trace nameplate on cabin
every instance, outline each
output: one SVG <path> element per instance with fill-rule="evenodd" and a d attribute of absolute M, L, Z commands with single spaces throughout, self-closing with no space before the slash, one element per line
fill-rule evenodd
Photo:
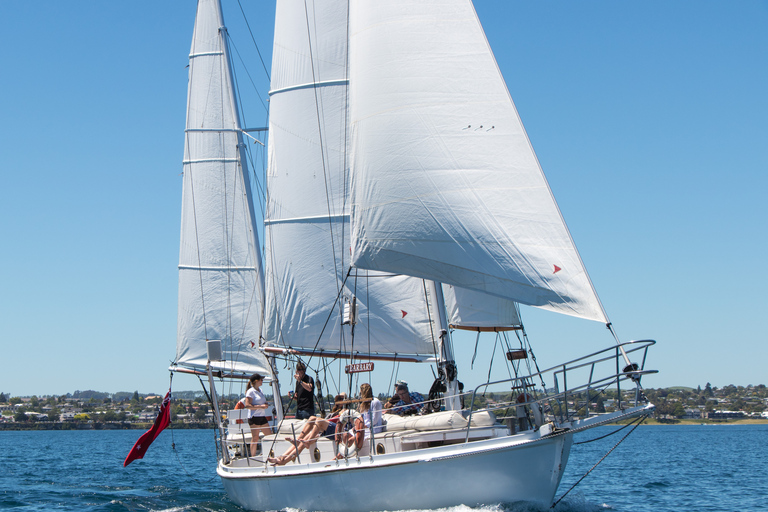
<path fill-rule="evenodd" d="M 374 362 L 368 362 L 364 363 L 357 363 L 345 366 L 345 372 L 348 374 L 353 373 L 368 372 L 373 371 L 374 367 Z"/>

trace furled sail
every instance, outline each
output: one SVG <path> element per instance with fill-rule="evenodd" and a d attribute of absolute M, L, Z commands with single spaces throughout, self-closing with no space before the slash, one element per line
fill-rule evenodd
<path fill-rule="evenodd" d="M 216 368 L 242 373 L 260 372 L 270 375 L 268 363 L 258 349 L 262 318 L 263 279 L 248 175 L 242 155 L 243 145 L 226 48 L 226 32 L 218 3 L 211 0 L 200 0 L 198 8 L 190 56 L 187 116 L 184 162 L 179 284 L 178 325 L 176 365 L 193 368 L 205 368 L 207 361 L 206 340 L 221 340 L 224 361 L 213 363 Z"/>
<path fill-rule="evenodd" d="M 473 290 L 443 284 L 442 288 L 445 299 L 449 325 L 453 328 L 468 330 L 489 331 L 499 331 L 519 329 L 522 325 L 517 306 L 513 301 Z"/>
<path fill-rule="evenodd" d="M 347 279 L 350 266 L 347 145 L 348 137 L 347 97 L 347 2 L 324 1 L 278 2 L 277 7 L 270 99 L 269 158 L 265 236 L 266 338 L 268 342 L 287 347 L 334 352 L 357 352 L 377 354 L 432 354 L 434 350 L 422 279 L 356 269 Z M 353 347 L 350 327 L 342 325 L 343 306 L 353 300 L 357 306 Z"/>
<path fill-rule="evenodd" d="M 471 3 L 465 0 L 395 1 L 350 3 L 350 114 L 352 126 L 352 181 L 351 185 L 353 266 L 410 275 L 447 283 L 570 315 L 606 322 L 606 317 L 531 146 Z"/>

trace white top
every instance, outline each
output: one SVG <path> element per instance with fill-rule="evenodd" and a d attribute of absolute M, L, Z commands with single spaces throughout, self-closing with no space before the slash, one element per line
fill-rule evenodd
<path fill-rule="evenodd" d="M 262 405 L 268 402 L 265 396 L 261 391 L 256 389 L 252 387 L 246 393 L 246 398 L 249 398 L 251 405 Z M 261 409 L 249 409 L 249 417 L 260 416 L 267 416 L 267 408 Z"/>
<path fill-rule="evenodd" d="M 373 416 L 374 434 L 378 434 L 383 430 L 382 421 L 382 402 L 377 398 L 373 398 L 368 411 L 361 413 L 366 426 L 365 435 L 365 439 L 370 438 L 371 418 Z"/>

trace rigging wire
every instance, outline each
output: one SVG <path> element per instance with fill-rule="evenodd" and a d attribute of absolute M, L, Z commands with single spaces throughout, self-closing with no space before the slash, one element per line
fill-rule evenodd
<path fill-rule="evenodd" d="M 326 195 L 326 203 L 328 214 L 328 218 L 331 246 L 331 251 L 334 256 L 333 260 L 334 264 L 334 275 L 338 277 L 338 271 L 334 238 L 333 233 L 333 222 L 334 212 L 331 203 L 329 189 L 327 157 L 326 152 L 327 150 L 323 135 L 323 121 L 320 109 L 320 99 L 318 95 L 318 87 L 314 85 L 313 90 L 315 101 L 315 109 L 317 121 L 319 144 Z M 310 19 L 306 0 L 304 2 L 307 33 L 307 38 L 311 71 L 312 71 L 312 83 L 317 85 L 318 79 L 316 75 L 310 24 Z M 337 287 L 339 286 L 338 281 L 336 281 Z"/>
<path fill-rule="evenodd" d="M 186 172 L 181 172 L 186 179 L 189 172 L 189 186 L 192 204 L 193 221 L 195 229 L 195 242 L 198 261 L 198 272 L 200 288 L 202 319 L 206 339 L 208 339 L 205 301 L 203 284 L 202 263 L 201 258 L 199 234 L 194 189 L 194 181 L 192 178 L 192 166 L 189 150 L 191 146 L 189 138 L 189 132 L 185 129 L 185 161 L 189 161 L 189 167 Z M 192 75 L 195 69 L 194 63 L 190 61 L 190 73 L 189 82 L 193 81 Z M 196 39 L 193 39 L 193 47 L 191 51 L 192 56 L 196 53 L 195 47 Z"/>
<path fill-rule="evenodd" d="M 269 108 L 262 98 L 262 96 L 258 89 L 245 64 L 244 60 L 237 47 L 231 39 L 232 38 L 228 38 L 230 46 L 234 49 L 235 53 L 243 66 L 243 68 L 251 83 L 258 99 L 266 113 L 269 113 Z M 234 85 L 236 86 L 238 96 L 241 97 L 239 85 L 239 81 L 236 80 Z M 233 74 L 234 72 L 234 66 L 233 68 Z"/>
<path fill-rule="evenodd" d="M 176 448 L 175 438 L 174 433 L 173 422 L 170 422 L 169 427 L 171 434 L 171 448 L 176 458 L 179 465 L 184 472 L 190 479 L 199 484 L 208 483 L 212 481 L 218 477 L 214 476 L 207 480 L 201 481 L 193 477 L 186 469 L 182 462 L 177 449 Z M 172 389 L 173 371 L 170 371 L 170 378 L 169 389 Z M 218 443 L 216 443 L 215 434 L 216 430 L 214 428 L 214 444 L 218 446 Z M 218 454 L 218 447 L 217 452 Z M 201 382 L 202 385 L 202 379 Z"/>
<path fill-rule="evenodd" d="M 237 135 L 238 145 L 238 149 L 237 153 L 238 157 L 239 172 L 234 173 L 233 178 L 235 181 L 233 190 L 237 190 L 239 184 L 245 193 L 241 197 L 243 211 L 245 215 L 244 223 L 248 227 L 252 214 L 252 210 L 253 206 L 251 198 L 253 194 L 250 186 L 250 182 L 247 178 L 247 169 L 248 159 L 243 160 L 241 157 L 244 153 L 248 155 L 252 161 L 252 157 L 248 145 L 243 142 L 242 135 L 245 132 L 240 131 Z M 242 324 L 242 329 L 239 337 L 240 343 L 235 344 L 230 331 L 230 343 L 233 349 L 235 362 L 239 360 L 245 339 L 248 326 L 248 321 L 252 307 L 259 302 L 257 297 L 260 279 L 258 277 L 259 270 L 253 282 L 250 299 L 245 312 L 245 318 Z M 235 105 L 239 111 L 234 113 L 245 122 L 245 112 L 243 104 L 239 81 L 237 78 L 237 71 L 230 61 L 229 69 L 231 70 L 235 97 Z M 242 60 L 233 40 L 229 35 L 228 31 L 222 31 L 224 38 L 224 43 L 228 48 L 227 56 L 231 55 L 232 48 L 238 56 Z M 254 268 L 261 269 L 261 260 L 257 257 L 258 253 L 257 249 L 248 244 L 250 257 L 252 258 Z M 247 68 L 243 62 L 243 66 L 260 100 L 261 96 L 253 81 Z M 228 322 L 230 330 L 232 326 L 232 312 L 229 303 L 227 310 Z M 260 308 L 260 325 L 263 325 L 264 308 Z M 232 203 L 232 218 L 234 221 L 235 215 L 235 210 L 237 202 Z M 234 241 L 234 229 L 229 235 Z M 269 111 L 262 100 L 262 104 L 267 112 Z M 228 293 L 228 303 L 230 298 L 229 295 L 230 287 L 227 287 Z M 231 259 L 227 258 L 229 268 Z M 230 271 L 227 274 L 228 281 L 230 278 Z M 253 239 L 257 240 L 259 236 L 255 235 Z M 258 189 L 258 180 L 256 180 L 257 186 Z M 225 203 L 227 197 L 225 193 Z"/>
<path fill-rule="evenodd" d="M 245 22 L 253 42 L 258 54 L 267 78 L 271 81 L 270 74 L 268 69 L 266 65 L 256 42 L 252 31 L 240 2 L 240 0 L 238 0 L 238 6 L 239 6 Z"/>
<path fill-rule="evenodd" d="M 472 370 L 474 365 L 475 359 L 476 359 L 478 346 L 481 333 L 480 329 L 478 329 L 477 334 L 474 350 L 470 368 Z"/>
<path fill-rule="evenodd" d="M 552 505 L 550 509 L 554 508 L 559 502 L 563 500 L 568 493 L 569 493 L 606 458 L 613 451 L 646 419 L 646 416 L 641 416 L 640 418 L 635 420 L 627 425 L 628 426 L 637 421 L 633 428 L 620 440 L 595 464 L 570 488 L 556 501 Z"/>

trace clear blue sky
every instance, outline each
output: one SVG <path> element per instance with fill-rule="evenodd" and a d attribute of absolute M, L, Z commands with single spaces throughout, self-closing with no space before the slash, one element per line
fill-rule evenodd
<path fill-rule="evenodd" d="M 659 341 L 648 362 L 662 373 L 643 382 L 650 387 L 768 383 L 767 274 L 764 259 L 768 253 L 768 9 L 766 1 L 516 2 L 478 0 L 476 8 L 539 159 L 610 318 L 623 340 L 651 338 Z M 69 2 L 65 1 L 0 2 L 0 355 L 0 391 L 13 395 L 58 394 L 80 390 L 161 392 L 168 387 L 168 364 L 175 355 L 178 243 L 188 55 L 195 2 Z M 613 344 L 604 326 L 525 308 L 523 315 L 540 364 L 547 366 Z M 247 35 L 238 34 L 240 13 L 236 2 L 224 0 L 227 23 L 258 90 L 266 97 L 266 79 Z M 269 64 L 273 2 L 241 0 L 248 13 L 266 10 L 263 20 L 249 20 Z M 254 99 L 246 124 L 264 125 L 264 108 Z M 460 358 L 470 359 L 473 336 L 457 338 Z M 196 379 L 176 377 L 174 389 L 199 389 Z M 374 390 L 388 383 L 391 366 L 382 365 Z M 485 369 L 476 376 L 463 367 L 460 375 L 467 384 L 477 384 Z M 411 382 L 425 392 L 432 374 Z"/>

